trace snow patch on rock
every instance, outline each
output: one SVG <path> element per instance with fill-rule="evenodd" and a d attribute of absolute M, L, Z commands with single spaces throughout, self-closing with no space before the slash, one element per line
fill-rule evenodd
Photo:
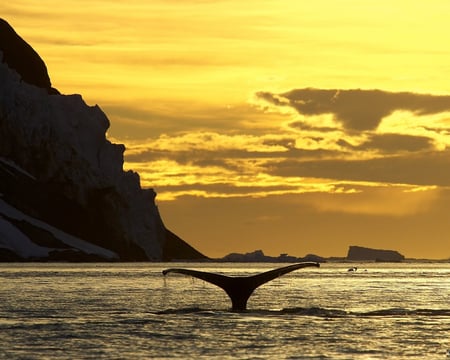
<path fill-rule="evenodd" d="M 37 219 L 31 217 L 23 213 L 0 199 L 0 247 L 9 249 L 24 258 L 41 258 L 49 256 L 49 251 L 57 250 L 53 248 L 42 247 L 34 243 L 18 229 L 9 222 L 4 219 L 1 215 L 5 216 L 12 219 L 24 221 L 49 232 L 58 240 L 71 247 L 82 251 L 88 254 L 95 254 L 107 259 L 118 259 L 118 255 L 111 251 L 100 247 L 75 237 L 60 230 Z"/>
<path fill-rule="evenodd" d="M 35 244 L 26 236 L 19 230 L 14 226 L 0 216 L 0 248 L 4 248 L 10 250 L 16 254 L 23 258 L 31 258 L 35 257 L 40 258 L 47 257 L 49 254 L 50 248 L 42 247 Z"/>

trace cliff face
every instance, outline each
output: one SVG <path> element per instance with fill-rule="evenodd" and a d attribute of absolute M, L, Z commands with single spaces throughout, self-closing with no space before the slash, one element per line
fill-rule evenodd
<path fill-rule="evenodd" d="M 402 261 L 406 258 L 404 256 L 396 251 L 390 250 L 384 250 L 374 249 L 356 246 L 350 246 L 348 252 L 347 256 L 347 260 L 360 261 L 369 260 L 376 261 L 380 261 L 397 262 Z"/>
<path fill-rule="evenodd" d="M 16 230 L 37 245 L 46 249 L 37 252 L 36 258 L 53 258 L 76 257 L 80 254 L 89 254 L 105 258 L 125 260 L 160 260 L 170 257 L 164 249 L 174 251 L 174 247 L 167 244 L 174 237 L 169 237 L 154 201 L 156 194 L 152 189 L 141 189 L 138 174 L 131 171 L 123 172 L 123 154 L 126 148 L 120 144 L 113 144 L 105 138 L 110 121 L 98 106 L 87 106 L 80 95 L 60 95 L 51 85 L 45 64 L 36 52 L 23 41 L 3 19 L 0 24 L 0 216 L 3 232 L 0 228 L 0 246 L 5 257 L 17 255 L 24 259 L 23 253 L 14 250 L 14 241 L 10 234 Z M 66 234 L 99 247 L 96 251 L 87 252 L 62 240 L 65 235 L 58 238 L 47 226 L 61 230 Z M 180 258 L 199 258 L 204 257 L 194 250 L 180 254 Z"/>

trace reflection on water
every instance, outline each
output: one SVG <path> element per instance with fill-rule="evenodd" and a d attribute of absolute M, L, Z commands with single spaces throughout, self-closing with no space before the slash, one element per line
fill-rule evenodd
<path fill-rule="evenodd" d="M 63 359 L 74 358 L 110 359 L 115 358 L 147 359 L 152 358 L 234 358 L 292 359 L 315 358 L 348 359 L 392 359 L 413 358 L 444 359 L 450 346 L 450 264 L 357 264 L 358 272 L 348 272 L 349 264 L 322 264 L 321 268 L 301 269 L 272 281 L 257 289 L 248 302 L 248 311 L 242 313 L 230 312 L 230 302 L 223 290 L 204 281 L 174 274 L 163 277 L 160 270 L 177 266 L 232 275 L 254 274 L 282 265 L 278 264 L 154 264 L 0 264 L 0 356 L 8 359 L 41 358 Z"/>

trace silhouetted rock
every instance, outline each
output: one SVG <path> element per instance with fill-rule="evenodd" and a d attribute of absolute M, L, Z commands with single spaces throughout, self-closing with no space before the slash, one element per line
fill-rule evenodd
<path fill-rule="evenodd" d="M 281 254 L 277 257 L 269 256 L 265 255 L 262 250 L 258 250 L 248 253 L 240 254 L 242 253 L 231 253 L 218 260 L 228 262 L 276 262 L 274 263 L 301 262 L 309 261 L 318 262 L 323 262 L 326 260 L 324 258 L 313 254 L 309 254 L 304 257 L 299 257 L 291 256 L 287 254 Z"/>
<path fill-rule="evenodd" d="M 405 257 L 397 251 L 389 250 L 384 250 L 374 249 L 357 246 L 350 246 L 348 252 L 347 256 L 347 260 L 356 261 L 368 261 L 366 260 L 375 261 L 398 262 L 405 260 Z"/>
<path fill-rule="evenodd" d="M 207 257 L 198 251 L 175 234 L 168 229 L 166 232 L 166 240 L 163 247 L 163 261 L 177 261 L 185 260 L 194 261 L 192 260 L 202 261 L 207 259 Z"/>
<path fill-rule="evenodd" d="M 32 47 L 19 36 L 15 31 L 5 20 L 0 18 L 0 50 L 3 54 L 2 61 L 17 72 L 21 76 L 22 80 L 28 83 L 45 89 L 51 94 L 58 93 L 58 90 L 52 88 L 51 83 L 45 63 Z"/>
<path fill-rule="evenodd" d="M 201 254 L 165 228 L 155 202 L 156 193 L 151 189 L 141 189 L 138 173 L 123 170 L 124 145 L 111 143 L 105 136 L 110 122 L 99 106 L 87 106 L 80 95 L 60 95 L 52 91 L 45 64 L 39 56 L 5 21 L 0 20 L 0 31 L 0 67 L 0 259 L 51 260 L 84 261 L 112 260 L 131 261 L 161 260 L 171 258 L 175 255 L 178 259 L 201 258 Z"/>

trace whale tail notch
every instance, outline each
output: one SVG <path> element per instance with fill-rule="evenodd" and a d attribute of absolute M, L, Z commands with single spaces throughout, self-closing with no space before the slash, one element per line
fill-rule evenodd
<path fill-rule="evenodd" d="M 320 267 L 320 264 L 316 262 L 303 262 L 301 263 L 293 264 L 254 275 L 248 276 L 240 276 L 234 277 L 208 272 L 187 269 L 179 268 L 172 268 L 161 271 L 164 276 L 170 273 L 177 273 L 198 278 L 222 288 L 227 294 L 232 301 L 232 311 L 245 311 L 246 309 L 248 299 L 256 288 L 278 277 L 298 269 L 308 267 Z"/>

